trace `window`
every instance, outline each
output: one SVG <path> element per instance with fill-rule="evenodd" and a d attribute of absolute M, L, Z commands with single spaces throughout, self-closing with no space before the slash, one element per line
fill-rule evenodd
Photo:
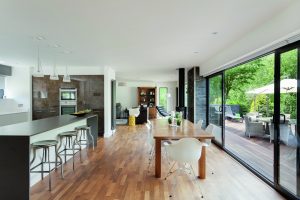
<path fill-rule="evenodd" d="M 0 99 L 3 99 L 5 86 L 5 77 L 4 76 L 0 76 Z"/>
<path fill-rule="evenodd" d="M 168 88 L 166 87 L 160 87 L 159 90 L 159 105 L 162 106 L 167 110 L 167 100 L 168 96 L 167 98 Z"/>

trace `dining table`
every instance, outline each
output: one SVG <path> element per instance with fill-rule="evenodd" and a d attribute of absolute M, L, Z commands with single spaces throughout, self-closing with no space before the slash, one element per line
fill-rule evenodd
<path fill-rule="evenodd" d="M 162 169 L 161 160 L 162 159 L 161 152 L 161 144 L 163 140 L 178 140 L 184 138 L 195 138 L 203 142 L 207 139 L 214 139 L 213 134 L 207 132 L 201 128 L 197 127 L 194 123 L 190 122 L 189 120 L 183 119 L 180 126 L 175 126 L 169 124 L 167 119 L 155 119 L 151 121 L 152 130 L 152 134 L 155 141 L 155 177 L 160 179 L 161 175 L 161 167 Z M 202 179 L 206 179 L 206 145 L 202 145 L 201 155 L 198 162 L 198 178 Z"/>

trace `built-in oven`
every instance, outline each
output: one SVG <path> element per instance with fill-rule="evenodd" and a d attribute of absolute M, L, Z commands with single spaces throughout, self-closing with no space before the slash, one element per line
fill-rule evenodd
<path fill-rule="evenodd" d="M 75 88 L 65 89 L 61 88 L 60 90 L 60 94 L 59 98 L 60 102 L 60 115 L 71 114 L 77 112 L 77 89 Z"/>
<path fill-rule="evenodd" d="M 71 100 L 73 101 L 77 101 L 77 89 L 75 88 L 67 88 L 69 89 L 64 88 L 60 88 L 60 101 L 67 101 Z"/>
<path fill-rule="evenodd" d="M 77 112 L 77 105 L 61 105 L 60 108 L 60 115 L 71 114 Z"/>

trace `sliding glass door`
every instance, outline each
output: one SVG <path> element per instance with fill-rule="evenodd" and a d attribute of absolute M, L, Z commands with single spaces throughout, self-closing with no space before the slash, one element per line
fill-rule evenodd
<path fill-rule="evenodd" d="M 219 74 L 208 79 L 209 89 L 208 94 L 209 92 L 208 105 L 209 103 L 208 114 L 208 123 L 211 124 L 216 125 L 216 128 L 214 133 L 215 137 L 215 141 L 221 145 L 222 145 L 222 137 L 223 117 L 223 91 L 222 87 L 223 83 L 223 79 L 222 74 Z"/>
<path fill-rule="evenodd" d="M 225 97 L 225 115 L 224 119 L 225 125 L 224 129 L 225 135 L 225 148 L 248 165 L 255 169 L 269 180 L 273 182 L 274 166 L 273 168 L 274 148 L 273 141 L 270 137 L 273 133 L 274 127 L 272 124 L 272 119 L 274 111 L 274 53 L 273 53 L 237 66 L 227 70 L 225 70 L 225 79 L 224 83 Z"/>
<path fill-rule="evenodd" d="M 207 116 L 208 124 L 215 124 L 219 129 L 215 135 L 215 142 L 236 159 L 258 176 L 291 199 L 298 199 L 300 196 L 300 130 L 298 127 L 300 120 L 300 41 L 277 49 L 265 55 L 217 73 L 207 78 Z"/>
<path fill-rule="evenodd" d="M 299 101 L 299 90 L 299 86 L 297 80 L 299 81 L 299 59 L 299 51 L 297 48 L 293 48 L 279 54 L 280 63 L 280 116 L 278 117 L 279 121 L 279 134 L 278 138 L 279 152 L 279 177 L 278 181 L 280 186 L 287 190 L 295 195 L 300 196 L 300 182 L 298 176 L 299 172 L 299 143 L 298 145 L 299 131 L 297 125 L 299 122 L 299 113 L 298 109 Z"/>

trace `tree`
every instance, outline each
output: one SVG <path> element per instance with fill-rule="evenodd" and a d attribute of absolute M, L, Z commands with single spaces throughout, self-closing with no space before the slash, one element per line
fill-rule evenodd
<path fill-rule="evenodd" d="M 263 64 L 260 59 L 253 61 L 234 68 L 230 69 L 225 72 L 225 96 L 226 100 L 229 96 L 229 93 L 231 89 L 240 90 L 244 87 L 243 86 L 248 84 L 252 81 L 254 80 L 256 72 Z"/>

